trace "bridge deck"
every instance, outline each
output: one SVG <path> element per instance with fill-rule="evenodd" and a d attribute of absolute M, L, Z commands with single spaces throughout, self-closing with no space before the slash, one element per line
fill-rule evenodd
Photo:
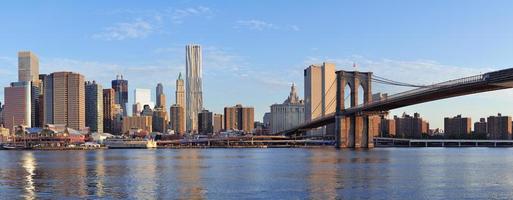
<path fill-rule="evenodd" d="M 513 68 L 491 72 L 483 74 L 439 83 L 407 91 L 392 95 L 382 100 L 360 105 L 343 110 L 336 114 L 342 116 L 368 112 L 379 112 L 386 111 L 398 108 L 427 102 L 454 97 L 503 89 L 505 89 L 513 87 Z M 314 120 L 291 129 L 283 131 L 277 134 L 290 135 L 297 132 L 319 127 L 335 122 L 335 114 L 330 114 Z"/>

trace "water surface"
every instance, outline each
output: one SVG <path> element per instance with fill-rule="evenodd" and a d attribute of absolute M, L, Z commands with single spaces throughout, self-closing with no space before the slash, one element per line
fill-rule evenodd
<path fill-rule="evenodd" d="M 0 198 L 5 199 L 63 199 L 76 198 L 95 199 L 99 198 L 116 199 L 239 199 L 243 198 L 260 199 L 463 199 L 513 199 L 513 149 L 505 148 L 379 148 L 359 151 L 328 148 L 315 148 L 313 149 L 177 149 L 139 150 L 59 151 L 0 151 Z"/>

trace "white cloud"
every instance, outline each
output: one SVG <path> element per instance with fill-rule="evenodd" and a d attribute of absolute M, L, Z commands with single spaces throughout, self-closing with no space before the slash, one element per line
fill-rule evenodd
<path fill-rule="evenodd" d="M 250 20 L 239 20 L 236 22 L 238 26 L 236 27 L 243 27 L 247 28 L 251 30 L 255 30 L 262 31 L 268 29 L 275 29 L 277 28 L 274 24 L 259 20 L 252 19 Z"/>
<path fill-rule="evenodd" d="M 261 31 L 268 30 L 281 30 L 294 31 L 298 31 L 301 29 L 296 25 L 279 25 L 268 22 L 261 20 L 255 19 L 251 19 L 249 20 L 240 20 L 236 21 L 236 25 L 234 27 L 239 29 L 244 28 L 251 30 Z"/>
<path fill-rule="evenodd" d="M 167 11 L 167 15 L 169 15 L 173 23 L 179 24 L 183 23 L 184 19 L 189 17 L 198 16 L 202 16 L 208 18 L 212 17 L 213 13 L 211 9 L 207 7 L 201 6 L 197 6 L 199 7 L 193 7 L 181 9 L 168 9 Z"/>
<path fill-rule="evenodd" d="M 93 35 L 93 38 L 97 39 L 108 40 L 115 40 L 136 39 L 145 38 L 154 31 L 154 26 L 151 22 L 140 19 L 136 19 L 135 21 L 118 23 L 113 26 L 105 28 L 104 32 L 98 33 Z"/>
<path fill-rule="evenodd" d="M 120 9 L 108 13 L 114 15 L 128 15 L 129 18 L 134 18 L 136 19 L 128 22 L 120 22 L 106 28 L 101 32 L 92 35 L 92 38 L 111 41 L 113 40 L 140 39 L 148 37 L 152 34 L 164 32 L 164 25 L 169 24 L 167 23 L 179 24 L 183 23 L 187 18 L 194 17 L 203 17 L 208 19 L 212 17 L 213 13 L 209 7 L 199 6 L 198 7 L 194 7 L 178 9 L 171 8 L 160 10 L 142 10 Z"/>

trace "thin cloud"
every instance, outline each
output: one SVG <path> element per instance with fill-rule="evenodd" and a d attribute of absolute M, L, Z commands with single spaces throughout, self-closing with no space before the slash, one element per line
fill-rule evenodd
<path fill-rule="evenodd" d="M 262 31 L 268 29 L 275 29 L 277 28 L 274 24 L 259 20 L 252 19 L 250 20 L 239 20 L 236 22 L 238 26 L 236 27 L 242 27 L 247 28 L 251 30 L 255 30 Z"/>
<path fill-rule="evenodd" d="M 91 38 L 109 41 L 117 41 L 131 39 L 142 39 L 156 33 L 163 33 L 166 24 L 170 23 L 177 24 L 182 24 L 187 18 L 196 17 L 203 17 L 208 19 L 212 18 L 213 14 L 212 10 L 210 8 L 202 6 L 192 7 L 179 9 L 169 8 L 161 10 L 143 10 L 121 9 L 116 10 L 109 13 L 115 15 L 126 15 L 136 19 L 128 22 L 120 22 L 105 28 L 102 32 L 93 34 Z"/>
<path fill-rule="evenodd" d="M 140 19 L 130 22 L 126 22 L 118 23 L 113 26 L 105 28 L 103 32 L 93 35 L 93 39 L 110 40 L 115 40 L 136 39 L 145 38 L 149 35 L 154 32 L 154 26 L 151 22 Z"/>
<path fill-rule="evenodd" d="M 236 25 L 234 27 L 238 29 L 242 29 L 243 28 L 251 30 L 261 31 L 268 30 L 283 30 L 294 31 L 298 31 L 301 29 L 296 25 L 279 25 L 268 22 L 261 20 L 255 19 L 252 19 L 248 20 L 240 20 L 236 21 Z"/>

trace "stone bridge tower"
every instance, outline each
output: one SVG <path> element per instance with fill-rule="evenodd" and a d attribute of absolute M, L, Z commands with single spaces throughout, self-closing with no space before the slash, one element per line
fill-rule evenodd
<path fill-rule="evenodd" d="M 349 99 L 350 103 L 350 107 L 360 106 L 362 105 L 357 105 L 359 96 L 359 87 L 363 87 L 363 105 L 372 102 L 372 72 L 345 71 L 341 70 L 336 72 L 337 89 L 336 100 L 335 132 L 336 142 L 336 146 L 339 148 L 374 148 L 373 139 L 373 135 L 370 133 L 377 131 L 378 128 L 375 124 L 371 123 L 375 117 L 379 117 L 380 116 L 364 113 L 363 112 L 351 114 L 345 114 L 345 93 L 346 87 L 349 86 L 350 92 Z"/>

